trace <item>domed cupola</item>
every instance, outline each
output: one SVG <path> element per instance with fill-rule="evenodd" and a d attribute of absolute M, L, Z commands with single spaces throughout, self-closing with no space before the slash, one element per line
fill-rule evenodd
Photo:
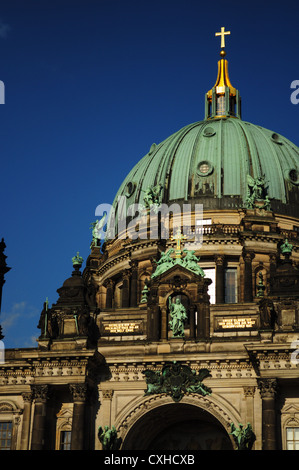
<path fill-rule="evenodd" d="M 257 185 L 265 203 L 265 209 L 284 215 L 298 217 L 299 189 L 299 148 L 286 138 L 273 131 L 241 119 L 241 100 L 239 92 L 231 83 L 228 73 L 228 64 L 224 47 L 224 36 L 229 33 L 221 29 L 222 46 L 218 66 L 218 74 L 214 87 L 205 94 L 205 119 L 188 125 L 184 127 L 160 143 L 151 145 L 148 152 L 132 169 L 121 185 L 113 203 L 116 219 L 134 205 L 138 204 L 148 209 L 153 204 L 192 204 L 203 204 L 204 210 L 238 210 L 252 207 L 253 186 Z"/>

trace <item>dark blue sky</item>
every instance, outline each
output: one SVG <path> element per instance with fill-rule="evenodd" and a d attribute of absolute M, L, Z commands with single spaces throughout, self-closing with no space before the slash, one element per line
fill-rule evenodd
<path fill-rule="evenodd" d="M 36 328 L 44 300 L 47 296 L 51 305 L 57 301 L 57 290 L 72 271 L 71 259 L 78 250 L 86 261 L 91 240 L 90 224 L 95 220 L 95 210 L 98 204 L 111 203 L 119 186 L 129 171 L 148 151 L 153 142 L 158 143 L 184 126 L 204 118 L 204 94 L 215 84 L 221 40 L 214 35 L 222 26 L 231 31 L 226 47 L 231 82 L 241 93 L 243 119 L 280 133 L 298 145 L 299 106 L 290 102 L 290 83 L 299 78 L 299 54 L 298 1 L 255 1 L 143 0 L 0 0 L 0 78 L 5 84 L 5 104 L 0 106 L 1 177 L 0 194 L 1 207 L 0 236 L 5 238 L 7 262 L 13 269 L 6 275 L 0 320 L 3 327 L 5 347 L 32 347 L 39 332 Z"/>

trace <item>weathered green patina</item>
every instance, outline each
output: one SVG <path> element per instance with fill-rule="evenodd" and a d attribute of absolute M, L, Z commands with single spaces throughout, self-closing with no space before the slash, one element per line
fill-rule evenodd
<path fill-rule="evenodd" d="M 184 337 L 184 326 L 187 319 L 188 318 L 186 310 L 184 306 L 179 298 L 176 298 L 175 303 L 172 302 L 171 296 L 169 296 L 169 306 L 170 318 L 169 325 L 174 337 Z"/>
<path fill-rule="evenodd" d="M 247 208 L 252 209 L 256 208 L 268 210 L 270 209 L 270 201 L 268 195 L 268 186 L 266 183 L 264 175 L 253 179 L 250 175 L 247 175 L 247 188 L 248 193 L 246 198 L 245 205 Z"/>
<path fill-rule="evenodd" d="M 263 279 L 263 275 L 261 271 L 258 276 L 259 277 L 259 281 L 257 285 L 257 297 L 263 297 L 265 292 L 266 286 L 264 284 Z"/>
<path fill-rule="evenodd" d="M 214 209 L 244 207 L 248 194 L 247 178 L 249 174 L 253 180 L 264 177 L 267 182 L 267 195 L 274 211 L 279 207 L 280 211 L 285 206 L 288 214 L 297 213 L 297 206 L 294 198 L 299 192 L 299 148 L 286 138 L 270 130 L 240 119 L 227 117 L 223 119 L 209 119 L 187 125 L 150 150 L 132 169 L 121 185 L 116 195 L 113 205 L 116 210 L 116 221 L 118 210 L 118 196 L 125 196 L 127 207 L 133 204 L 144 204 L 144 197 L 149 189 L 160 185 L 159 202 L 169 204 L 188 201 L 188 203 L 203 203 L 205 208 Z"/>
<path fill-rule="evenodd" d="M 209 370 L 205 369 L 200 369 L 198 373 L 186 365 L 182 365 L 175 361 L 164 366 L 161 371 L 155 371 L 148 369 L 143 371 L 146 380 L 147 388 L 144 395 L 159 394 L 165 394 L 170 395 L 175 402 L 179 402 L 185 394 L 192 393 L 203 395 L 203 396 L 211 394 L 212 390 L 201 382 L 206 378 L 210 376 Z"/>
<path fill-rule="evenodd" d="M 142 291 L 142 296 L 140 302 L 141 303 L 147 303 L 149 293 L 149 289 L 147 285 L 147 283 L 145 283 L 145 285 Z"/>
<path fill-rule="evenodd" d="M 251 425 L 249 422 L 245 428 L 244 429 L 244 425 L 240 424 L 238 429 L 234 424 L 235 423 L 231 423 L 231 431 L 230 433 L 233 437 L 235 443 L 237 447 L 237 450 L 251 450 L 251 449 L 256 438 Z"/>
<path fill-rule="evenodd" d="M 175 252 L 177 257 L 177 251 L 172 248 L 166 252 L 162 252 L 159 260 L 156 264 L 156 269 L 151 276 L 152 279 L 154 279 L 166 272 L 171 268 L 176 265 L 182 266 L 192 272 L 203 277 L 206 275 L 203 270 L 198 264 L 200 258 L 196 256 L 194 250 L 186 250 L 188 249 L 181 250 L 181 257 L 172 258 L 171 255 Z"/>
<path fill-rule="evenodd" d="M 84 260 L 83 259 L 80 255 L 79 257 L 79 252 L 77 252 L 77 255 L 72 258 L 72 260 L 73 266 L 80 267 L 82 266 Z"/>
<path fill-rule="evenodd" d="M 120 441 L 117 435 L 117 431 L 114 425 L 113 427 L 112 425 L 111 430 L 107 425 L 106 427 L 105 425 L 103 429 L 100 425 L 98 431 L 98 437 L 102 445 L 103 450 L 118 450 L 120 445 Z"/>
<path fill-rule="evenodd" d="M 281 253 L 284 255 L 290 255 L 292 253 L 293 245 L 288 242 L 288 239 L 285 239 L 284 243 L 280 246 Z"/>

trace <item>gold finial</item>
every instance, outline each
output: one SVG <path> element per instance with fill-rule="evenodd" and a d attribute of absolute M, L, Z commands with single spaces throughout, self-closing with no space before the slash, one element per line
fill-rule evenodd
<path fill-rule="evenodd" d="M 230 31 L 225 31 L 225 27 L 221 27 L 221 32 L 217 32 L 216 31 L 215 36 L 221 36 L 221 48 L 222 50 L 225 46 L 225 35 L 229 35 L 231 34 Z M 224 54 L 225 56 L 225 53 Z"/>

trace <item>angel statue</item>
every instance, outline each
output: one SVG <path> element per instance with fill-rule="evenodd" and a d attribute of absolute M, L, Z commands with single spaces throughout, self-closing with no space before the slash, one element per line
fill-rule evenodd
<path fill-rule="evenodd" d="M 114 425 L 111 429 L 107 426 L 104 427 L 104 429 L 100 426 L 99 425 L 98 432 L 98 437 L 102 445 L 103 450 L 118 450 L 119 443 L 119 439 L 117 437 L 117 431 Z"/>
<path fill-rule="evenodd" d="M 151 274 L 151 278 L 154 278 L 158 276 L 166 271 L 171 267 L 174 265 L 174 261 L 172 257 L 170 255 L 174 252 L 174 248 L 170 248 L 167 252 L 162 252 L 160 258 L 158 262 L 156 262 L 156 269 L 152 275 Z"/>
<path fill-rule="evenodd" d="M 163 188 L 164 187 L 160 184 L 157 185 L 152 187 L 148 187 L 143 198 L 144 203 L 146 208 L 151 209 L 153 205 L 154 206 L 158 206 L 160 203 L 160 195 Z"/>
<path fill-rule="evenodd" d="M 244 426 L 240 423 L 238 428 L 233 424 L 235 423 L 231 423 L 231 434 L 237 446 L 237 450 L 251 450 L 253 444 L 256 438 L 251 425 L 249 422 L 244 430 Z"/>
<path fill-rule="evenodd" d="M 198 265 L 199 259 L 195 254 L 195 250 L 189 250 L 185 249 L 183 250 L 186 254 L 183 261 L 183 266 L 197 274 L 203 276 L 201 277 L 205 277 L 205 274 L 202 268 Z"/>
<path fill-rule="evenodd" d="M 101 221 L 96 221 L 91 224 L 92 232 L 92 241 L 91 246 L 97 246 L 98 244 L 98 240 L 101 239 L 101 232 L 105 224 L 107 214 L 106 211 L 100 220 Z"/>
<path fill-rule="evenodd" d="M 169 326 L 173 333 L 173 337 L 183 337 L 184 335 L 184 325 L 188 317 L 187 318 L 187 313 L 185 308 L 181 302 L 180 298 L 178 297 L 176 298 L 175 303 L 172 303 L 172 300 L 170 295 L 169 300 L 169 305 L 170 317 Z"/>
<path fill-rule="evenodd" d="M 265 201 L 264 208 L 268 208 L 270 202 L 269 198 L 267 194 L 267 186 L 265 180 L 265 175 L 254 178 L 247 174 L 247 191 L 246 204 L 249 209 L 256 207 L 256 200 Z"/>

